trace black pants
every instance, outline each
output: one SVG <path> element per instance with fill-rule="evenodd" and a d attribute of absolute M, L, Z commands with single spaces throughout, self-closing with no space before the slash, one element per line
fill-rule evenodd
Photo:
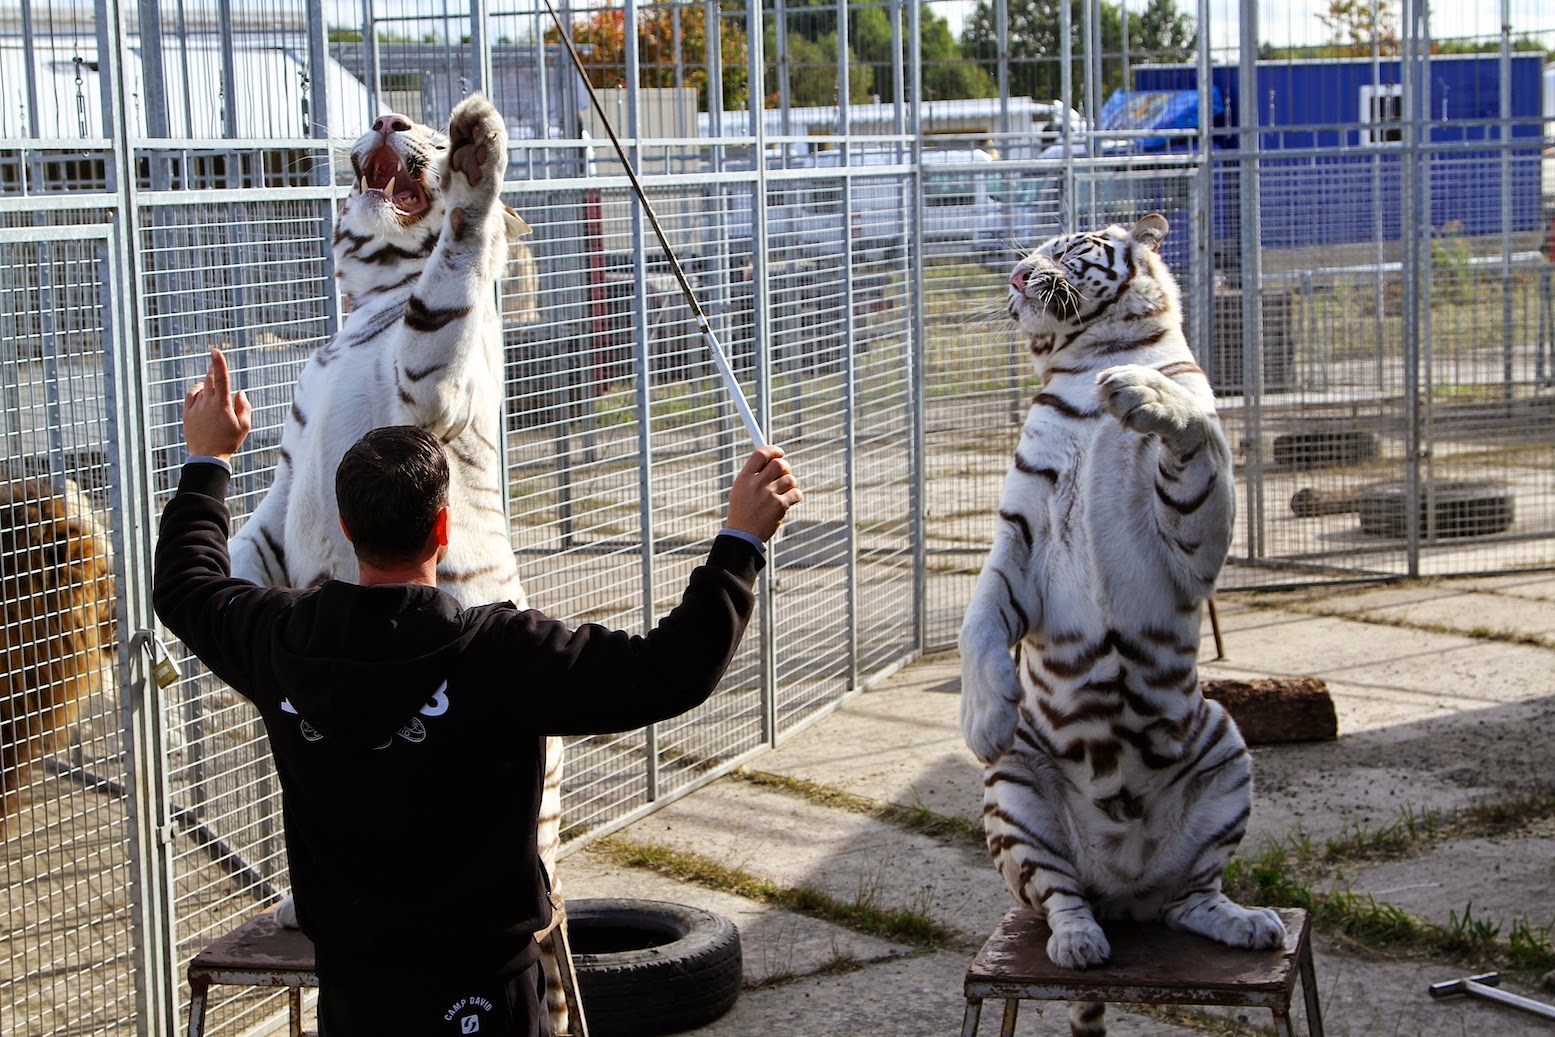
<path fill-rule="evenodd" d="M 537 964 L 509 979 L 492 978 L 482 982 L 444 981 L 433 984 L 360 984 L 338 979 L 322 979 L 318 1006 L 320 1037 L 549 1037 L 549 1027 L 543 1009 L 543 972 Z"/>

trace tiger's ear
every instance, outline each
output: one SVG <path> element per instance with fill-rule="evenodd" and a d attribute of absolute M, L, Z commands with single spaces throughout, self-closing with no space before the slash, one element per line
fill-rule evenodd
<path fill-rule="evenodd" d="M 1167 234 L 1169 227 L 1167 220 L 1160 213 L 1151 213 L 1141 218 L 1130 230 L 1130 235 L 1132 239 L 1154 250 L 1158 249 L 1160 243 Z"/>
<path fill-rule="evenodd" d="M 532 228 L 510 207 L 504 207 L 504 221 L 508 239 L 512 241 L 527 235 L 531 233 Z"/>

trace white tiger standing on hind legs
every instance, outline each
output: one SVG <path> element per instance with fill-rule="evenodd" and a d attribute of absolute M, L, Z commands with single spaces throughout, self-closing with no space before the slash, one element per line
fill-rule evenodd
<path fill-rule="evenodd" d="M 1097 917 L 1154 920 L 1236 947 L 1268 949 L 1283 945 L 1284 927 L 1273 910 L 1241 908 L 1220 891 L 1223 870 L 1244 834 L 1252 802 L 1251 762 L 1240 733 L 1221 705 L 1202 696 L 1196 669 L 1202 609 L 1229 551 L 1234 508 L 1231 452 L 1216 414 L 1214 396 L 1182 333 L 1178 288 L 1156 251 L 1169 226 L 1154 213 L 1132 226 L 1056 237 L 1019 262 L 1009 280 L 1008 312 L 1027 335 L 1043 386 L 1023 427 L 999 511 L 994 545 L 980 575 L 961 630 L 963 732 L 970 747 L 985 764 L 984 822 L 990 851 L 1016 900 L 1048 917 L 1050 959 L 1075 970 L 1103 964 L 1112 952 Z M 1075 1003 L 1069 1010 L 1074 1037 L 1104 1035 L 1102 1005 Z"/>
<path fill-rule="evenodd" d="M 354 552 L 339 526 L 334 473 L 345 451 L 371 428 L 414 424 L 442 440 L 450 465 L 449 507 L 454 530 L 437 582 L 465 607 L 507 600 L 527 609 L 504 508 L 505 483 L 499 446 L 504 356 L 494 285 L 503 272 L 509 240 L 530 230 L 498 197 L 509 158 L 504 120 L 488 100 L 476 94 L 454 108 L 447 135 L 398 115 L 383 115 L 350 151 L 357 182 L 338 214 L 334 238 L 336 276 L 352 307 L 339 333 L 312 356 L 300 374 L 281 440 L 273 485 L 230 544 L 234 575 L 262 585 L 309 587 L 330 579 L 355 581 L 359 575 Z M 547 739 L 545 783 L 537 839 L 554 890 L 560 816 L 561 738 Z M 566 1013 L 556 962 L 547 950 L 544 960 L 553 1033 L 566 1032 Z M 295 926 L 295 913 L 288 898 L 281 916 Z"/>

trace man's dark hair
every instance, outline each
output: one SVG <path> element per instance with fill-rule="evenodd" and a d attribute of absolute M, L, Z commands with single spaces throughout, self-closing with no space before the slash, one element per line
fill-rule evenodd
<path fill-rule="evenodd" d="M 448 502 L 449 467 L 440 442 L 428 432 L 416 426 L 391 426 L 370 431 L 346 452 L 336 472 L 336 492 L 340 516 L 350 534 L 358 559 L 380 567 L 409 561 L 417 556 L 431 534 L 438 511 Z"/>

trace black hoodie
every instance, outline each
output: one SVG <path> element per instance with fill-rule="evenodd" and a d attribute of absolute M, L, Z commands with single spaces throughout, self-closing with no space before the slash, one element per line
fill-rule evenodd
<path fill-rule="evenodd" d="M 511 976 L 534 962 L 533 933 L 549 923 L 550 906 L 535 839 L 546 735 L 627 731 L 680 714 L 706 700 L 729 663 L 750 615 L 762 552 L 736 537 L 716 537 L 706 564 L 694 570 L 680 604 L 646 638 L 587 624 L 574 629 L 506 602 L 462 611 L 453 597 L 434 588 L 410 585 L 361 586 L 332 581 L 312 590 L 261 588 L 230 576 L 227 471 L 213 463 L 186 464 L 175 496 L 165 508 L 155 554 L 154 605 L 163 621 L 217 676 L 256 705 L 266 726 L 281 783 L 291 882 L 301 925 L 315 943 L 320 981 L 383 993 L 472 977 Z"/>

